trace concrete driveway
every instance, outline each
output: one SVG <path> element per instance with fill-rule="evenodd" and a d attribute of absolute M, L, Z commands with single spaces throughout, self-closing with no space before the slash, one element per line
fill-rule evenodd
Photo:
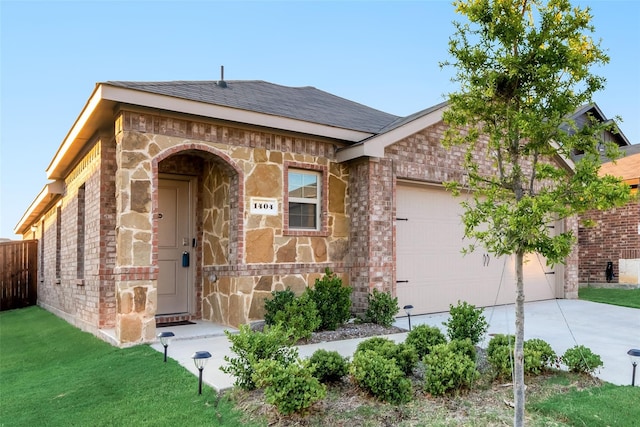
<path fill-rule="evenodd" d="M 626 352 L 632 348 L 640 348 L 640 310 L 577 300 L 549 300 L 525 304 L 525 339 L 540 338 L 548 342 L 558 355 L 577 344 L 586 346 L 602 358 L 604 365 L 595 375 L 604 380 L 617 385 L 629 385 L 631 381 L 632 366 Z M 221 327 L 198 321 L 198 325 L 182 326 L 171 329 L 177 337 L 169 346 L 167 354 L 197 376 L 191 356 L 195 351 L 208 350 L 213 356 L 203 371 L 203 381 L 217 390 L 229 389 L 233 384 L 233 378 L 221 372 L 219 367 L 224 365 L 224 355 L 233 356 L 228 339 L 223 335 Z M 514 305 L 485 308 L 484 313 L 490 325 L 488 334 L 496 333 L 513 334 L 515 329 Z M 349 340 L 308 345 L 298 347 L 300 356 L 307 357 L 320 348 L 337 351 L 344 356 L 351 356 L 362 339 Z M 412 325 L 427 324 L 445 329 L 442 323 L 449 318 L 448 312 L 410 317 Z M 394 325 L 408 329 L 408 317 L 399 317 Z M 406 332 L 387 336 L 395 341 L 400 342 L 406 338 Z M 158 342 L 151 346 L 159 351 L 164 351 Z M 485 347 L 491 337 L 487 336 L 481 346 Z M 640 384 L 640 371 L 636 383 Z M 194 380 L 194 390 L 198 386 Z"/>

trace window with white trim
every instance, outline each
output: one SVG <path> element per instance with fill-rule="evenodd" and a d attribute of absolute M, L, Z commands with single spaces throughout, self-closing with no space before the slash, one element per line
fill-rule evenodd
<path fill-rule="evenodd" d="M 289 229 L 310 230 L 320 230 L 321 195 L 321 185 L 322 181 L 321 173 L 316 171 L 295 169 L 289 169 L 288 174 L 288 205 Z"/>

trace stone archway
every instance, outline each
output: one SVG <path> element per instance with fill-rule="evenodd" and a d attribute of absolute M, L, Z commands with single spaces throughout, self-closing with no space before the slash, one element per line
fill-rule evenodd
<path fill-rule="evenodd" d="M 242 172 L 227 155 L 206 145 L 190 144 L 183 147 L 173 147 L 161 153 L 154 158 L 152 165 L 154 184 L 154 212 L 158 205 L 157 192 L 159 175 L 164 174 L 191 176 L 197 180 L 197 186 L 194 192 L 195 200 L 195 232 L 196 246 L 193 260 L 196 266 L 194 287 L 195 307 L 189 318 L 205 319 L 223 323 L 223 318 L 209 301 L 211 294 L 219 291 L 216 272 L 238 264 L 243 240 L 243 202 Z M 154 226 L 153 251 L 155 260 L 158 254 L 157 223 L 158 219 L 154 217 Z"/>

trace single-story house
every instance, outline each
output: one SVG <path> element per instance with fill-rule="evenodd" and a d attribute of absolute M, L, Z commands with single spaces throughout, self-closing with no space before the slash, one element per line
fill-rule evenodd
<path fill-rule="evenodd" d="M 591 210 L 582 216 L 582 220 L 590 220 L 593 225 L 588 227 L 580 225 L 579 230 L 579 286 L 617 286 L 640 287 L 640 199 L 638 195 L 638 187 L 640 183 L 640 144 L 620 146 L 625 156 L 614 162 L 604 159 L 600 171 L 601 175 L 607 174 L 619 177 L 629 184 L 632 192 L 635 196 L 630 202 L 623 206 L 605 211 Z M 611 263 L 611 275 L 607 277 L 607 263 Z"/>
<path fill-rule="evenodd" d="M 480 251 L 462 257 L 461 201 L 443 190 L 442 182 L 464 177 L 462 149 L 445 150 L 440 144 L 446 127 L 442 120 L 445 102 L 406 117 L 397 117 L 310 87 L 287 87 L 262 81 L 217 81 L 132 82 L 114 81 L 98 83 L 46 170 L 48 181 L 15 227 L 16 234 L 39 240 L 39 304 L 77 326 L 104 338 L 109 330 L 117 345 L 154 341 L 157 323 L 198 319 L 235 326 L 264 318 L 264 301 L 275 290 L 290 288 L 299 293 L 330 267 L 352 290 L 353 310 L 365 311 L 369 292 L 374 288 L 397 295 L 400 307 L 411 303 L 415 314 L 446 311 L 460 299 L 481 307 L 514 302 L 514 264 Z M 525 263 L 526 300 L 578 297 L 578 253 L 576 249 L 564 264 L 550 270 L 538 256 Z M 555 223 L 555 230 L 578 229 L 577 218 Z M 479 151 L 478 158 L 485 171 L 492 171 L 491 161 Z"/>

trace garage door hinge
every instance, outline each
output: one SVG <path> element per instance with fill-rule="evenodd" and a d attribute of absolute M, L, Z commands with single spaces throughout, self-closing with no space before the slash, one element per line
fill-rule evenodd
<path fill-rule="evenodd" d="M 408 218 L 396 218 L 396 221 L 408 221 Z"/>

